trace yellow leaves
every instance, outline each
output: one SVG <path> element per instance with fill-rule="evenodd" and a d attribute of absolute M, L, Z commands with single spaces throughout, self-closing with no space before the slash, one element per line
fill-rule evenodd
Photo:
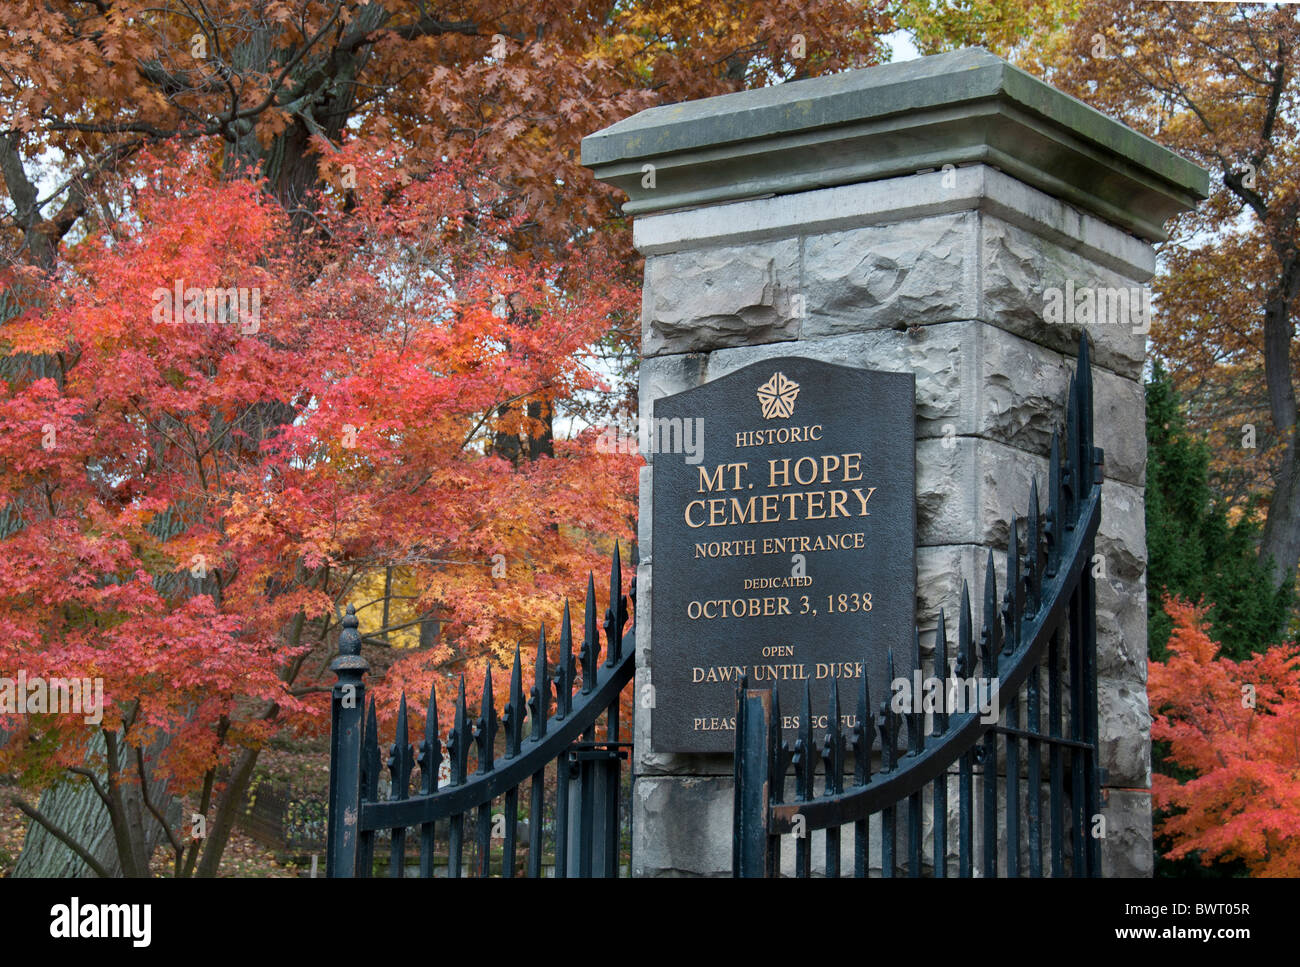
<path fill-rule="evenodd" d="M 390 579 L 387 568 L 374 568 L 364 573 L 357 583 L 352 599 L 365 603 L 357 608 L 358 627 L 362 636 L 378 634 L 384 626 L 384 606 L 385 588 Z M 413 569 L 405 567 L 392 567 L 390 597 L 388 612 L 388 627 L 408 624 L 420 617 L 421 611 L 416 605 L 420 584 Z M 386 637 L 390 646 L 396 648 L 413 648 L 420 644 L 420 628 L 417 624 L 390 632 Z"/>
<path fill-rule="evenodd" d="M 898 16 L 899 24 L 912 34 L 917 47 L 925 54 L 969 46 L 982 46 L 1004 57 L 1010 56 L 1027 38 L 1038 44 L 1049 43 L 1057 34 L 1057 28 L 1075 18 L 1077 3 L 1071 0 L 970 0 L 957 4 L 942 0 L 922 0 L 901 6 Z"/>

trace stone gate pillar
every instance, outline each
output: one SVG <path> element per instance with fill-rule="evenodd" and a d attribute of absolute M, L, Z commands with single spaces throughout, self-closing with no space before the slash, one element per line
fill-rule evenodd
<path fill-rule="evenodd" d="M 1087 327 L 1093 347 L 1097 441 L 1106 455 L 1098 555 L 1100 758 L 1108 833 L 1102 848 L 1106 876 L 1151 874 L 1150 721 L 1146 698 L 1145 465 L 1143 366 L 1149 305 L 1146 289 L 1165 221 L 1207 195 L 1207 173 L 1133 131 L 982 50 L 972 49 L 645 111 L 584 139 L 582 162 L 628 195 L 636 248 L 645 255 L 640 414 L 653 417 L 655 401 L 765 359 L 790 355 L 916 376 L 917 622 L 933 630 L 939 606 L 955 614 L 963 578 L 980 601 L 987 548 L 1004 549 L 1011 516 L 1025 513 L 1031 478 L 1045 481 L 1050 436 L 1061 420 L 1080 327 Z M 650 709 L 638 708 L 635 730 L 634 875 L 728 875 L 731 861 L 732 758 L 659 754 L 650 749 Z M 641 475 L 637 635 L 637 694 L 654 681 L 656 631 L 649 618 L 656 562 L 651 517 L 653 456 Z"/>

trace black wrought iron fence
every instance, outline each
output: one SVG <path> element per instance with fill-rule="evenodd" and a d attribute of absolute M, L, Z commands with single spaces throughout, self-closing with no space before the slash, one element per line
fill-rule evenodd
<path fill-rule="evenodd" d="M 377 837 L 389 840 L 388 876 L 405 876 L 409 831 L 414 831 L 422 878 L 444 867 L 448 876 L 516 875 L 522 828 L 526 830 L 526 859 L 521 868 L 527 876 L 618 876 L 625 862 L 630 868 L 628 822 L 629 790 L 621 766 L 632 744 L 621 737 L 620 698 L 635 669 L 635 626 L 628 629 L 628 596 L 623 595 L 621 560 L 616 546 L 610 570 L 610 605 L 604 614 L 605 658 L 601 662 L 594 581 L 589 576 L 580 649 L 574 656 L 569 608 L 565 604 L 555 664 L 548 658 L 544 627 L 540 633 L 531 691 L 524 698 L 520 652 L 517 648 L 504 714 L 497 716 L 490 667 L 486 674 L 477 718 L 470 717 L 462 678 L 449 735 L 442 741 L 435 693 L 429 695 L 424 734 L 417 750 L 410 742 L 406 698 L 401 696 L 394 739 L 384 761 L 373 699 L 366 709 L 364 676 L 369 666 L 361 655 L 356 616 L 349 607 L 340 639 L 340 655 L 331 665 L 339 681 L 333 687 L 327 873 L 331 878 L 372 875 Z M 449 763 L 449 781 L 438 784 L 444 749 Z M 464 863 L 467 838 L 473 849 L 473 870 Z M 418 766 L 419 788 L 412 793 L 411 779 Z M 504 753 L 498 756 L 498 734 L 504 735 Z M 387 767 L 387 788 L 381 788 L 381 771 Z M 628 591 L 635 607 L 635 580 Z"/>

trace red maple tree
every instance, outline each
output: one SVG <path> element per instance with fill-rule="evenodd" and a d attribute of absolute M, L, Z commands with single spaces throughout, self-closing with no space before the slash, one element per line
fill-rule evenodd
<path fill-rule="evenodd" d="M 3 715 L 0 771 L 16 771 L 35 789 L 69 769 L 97 782 L 82 762 L 96 729 L 107 743 L 106 780 L 98 788 L 114 819 L 126 874 L 142 873 L 149 861 L 120 808 L 128 784 L 161 779 L 209 820 L 202 845 L 169 827 L 178 872 L 213 873 L 260 748 L 281 729 L 318 730 L 324 725 L 329 644 L 361 576 L 379 564 L 408 568 L 421 588 L 416 610 L 444 621 L 442 637 L 391 675 L 422 696 L 434 687 L 449 701 L 455 671 L 480 677 L 486 660 L 504 666 L 516 643 L 534 641 L 539 620 L 556 621 L 559 602 L 604 561 L 597 539 L 628 538 L 635 515 L 635 458 L 596 448 L 594 431 L 551 441 L 552 414 L 563 401 L 603 387 L 587 351 L 636 300 L 589 249 L 581 261 L 514 255 L 499 239 L 515 229 L 490 178 L 463 161 L 423 171 L 403 170 L 387 152 L 360 139 L 332 157 L 350 186 L 317 199 L 306 231 L 253 179 L 222 179 L 213 146 L 193 144 L 141 156 L 121 182 L 125 217 L 68 248 L 48 297 L 5 325 L 6 352 L 49 362 L 0 379 L 0 484 L 10 535 L 0 542 L 0 667 L 35 677 L 102 678 L 106 703 L 102 723 L 67 714 Z M 492 576 L 493 560 L 505 562 L 506 578 Z"/>
<path fill-rule="evenodd" d="M 1152 739 L 1170 744 L 1169 760 L 1195 775 L 1183 781 L 1167 775 L 1154 774 L 1152 793 L 1155 806 L 1170 812 L 1157 829 L 1175 843 L 1167 857 L 1177 860 L 1198 851 L 1206 866 L 1215 860 L 1244 860 L 1252 876 L 1289 877 L 1300 875 L 1300 689 L 1300 649 L 1293 644 L 1279 645 L 1240 663 L 1217 655 L 1218 647 L 1208 636 L 1203 622 L 1206 609 L 1176 598 L 1166 598 L 1164 607 L 1174 622 L 1167 661 L 1149 663 L 1148 693 L 1153 714 Z"/>

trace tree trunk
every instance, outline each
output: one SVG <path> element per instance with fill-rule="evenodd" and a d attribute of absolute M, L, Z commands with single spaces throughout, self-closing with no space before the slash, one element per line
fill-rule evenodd
<path fill-rule="evenodd" d="M 1295 436 L 1297 427 L 1297 408 L 1290 357 L 1294 330 L 1290 309 L 1300 291 L 1300 260 L 1291 248 L 1282 248 L 1282 270 L 1276 291 L 1264 308 L 1264 360 L 1272 423 L 1279 438 L 1287 441 L 1278 484 L 1271 499 L 1262 537 L 1260 552 L 1262 559 L 1272 558 L 1274 583 L 1279 586 L 1293 578 L 1300 563 L 1300 453 Z"/>
<path fill-rule="evenodd" d="M 123 876 L 123 871 L 108 811 L 87 779 L 67 779 L 47 788 L 40 798 L 38 807 L 41 813 L 69 833 L 115 876 Z M 13 872 L 13 877 L 92 878 L 96 875 L 81 859 L 40 824 L 32 819 L 29 825 L 20 855 Z M 123 790 L 123 808 L 143 830 L 144 855 L 149 858 L 166 836 L 142 801 L 137 787 L 128 787 Z M 158 807 L 173 825 L 180 819 L 180 804 L 165 796 L 165 782 L 154 780 L 149 785 L 150 798 L 156 805 L 166 800 L 167 805 Z M 106 783 L 106 774 L 99 766 L 105 751 L 102 733 L 96 733 L 90 752 L 88 764 L 95 768 L 102 783 Z"/>
<path fill-rule="evenodd" d="M 1293 439 L 1288 445 L 1276 488 L 1272 496 L 1262 536 L 1260 555 L 1265 560 L 1271 558 L 1274 583 L 1279 586 L 1293 577 L 1300 562 L 1300 459 Z"/>
<path fill-rule="evenodd" d="M 260 749 L 245 749 L 239 753 L 224 793 L 220 800 L 215 819 L 208 831 L 208 835 L 195 876 L 208 878 L 215 877 L 232 829 L 237 811 L 248 790 Z"/>

